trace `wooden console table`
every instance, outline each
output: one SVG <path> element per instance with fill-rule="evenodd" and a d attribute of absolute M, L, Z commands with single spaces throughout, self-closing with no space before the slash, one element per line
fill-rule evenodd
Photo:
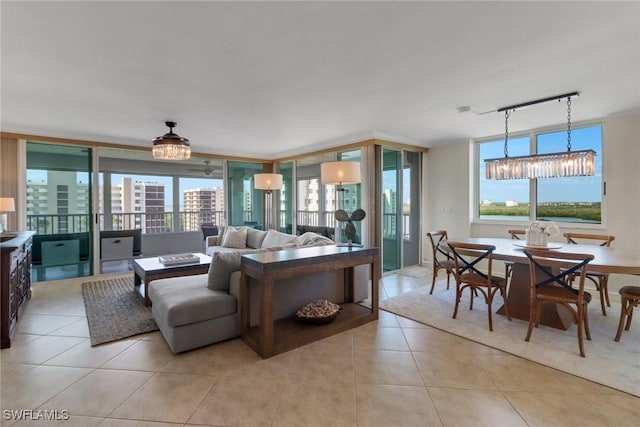
<path fill-rule="evenodd" d="M 378 318 L 378 284 L 380 276 L 379 248 L 359 247 L 340 247 L 331 245 L 243 255 L 241 259 L 241 270 L 242 274 L 240 294 L 241 324 L 241 333 L 243 340 L 261 356 L 265 358 L 281 353 L 358 326 Z M 273 290 L 278 280 L 336 270 L 344 270 L 344 302 L 340 304 L 342 309 L 335 321 L 325 325 L 311 325 L 300 323 L 292 317 L 273 321 Z M 371 307 L 366 307 L 354 302 L 354 266 L 369 264 L 371 275 Z M 260 294 L 259 301 L 259 325 L 250 327 L 250 310 L 249 277 L 257 280 Z"/>

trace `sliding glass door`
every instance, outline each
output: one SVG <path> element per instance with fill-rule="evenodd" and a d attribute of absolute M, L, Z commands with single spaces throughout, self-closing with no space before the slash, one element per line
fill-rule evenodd
<path fill-rule="evenodd" d="M 420 264 L 420 211 L 419 207 L 420 193 L 420 153 L 388 148 L 382 148 L 382 187 L 381 191 L 382 223 L 382 237 L 383 271 L 392 271 L 408 266 Z"/>
<path fill-rule="evenodd" d="M 92 240 L 93 224 L 91 220 L 92 204 L 92 150 L 88 148 L 27 142 L 27 229 L 36 232 L 33 242 L 32 277 L 34 281 L 40 281 L 89 276 L 93 274 L 93 245 Z"/>
<path fill-rule="evenodd" d="M 263 191 L 254 188 L 254 174 L 263 172 L 263 165 L 260 163 L 254 163 L 230 161 L 227 165 L 228 211 L 228 224 L 236 226 L 241 225 L 247 225 L 255 228 L 262 229 L 264 225 L 264 208 Z"/>

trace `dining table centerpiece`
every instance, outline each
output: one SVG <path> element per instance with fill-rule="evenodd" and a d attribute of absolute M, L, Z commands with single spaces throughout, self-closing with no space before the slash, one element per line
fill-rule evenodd
<path fill-rule="evenodd" d="M 556 223 L 552 221 L 544 220 L 536 221 L 531 223 L 526 231 L 526 245 L 534 247 L 548 247 L 548 238 L 551 236 L 559 235 L 560 231 Z"/>

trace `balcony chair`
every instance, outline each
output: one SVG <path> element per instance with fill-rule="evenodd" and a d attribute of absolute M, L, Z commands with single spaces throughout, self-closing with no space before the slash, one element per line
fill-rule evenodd
<path fill-rule="evenodd" d="M 438 271 L 442 269 L 446 269 L 447 279 L 447 290 L 449 289 L 450 283 L 450 277 L 453 272 L 454 266 L 455 268 L 453 257 L 446 251 L 442 249 L 440 245 L 448 240 L 447 231 L 442 230 L 438 231 L 427 232 L 427 236 L 429 237 L 432 249 L 433 259 L 433 264 L 432 283 L 430 293 L 432 295 Z"/>
<path fill-rule="evenodd" d="M 456 242 L 447 242 L 454 259 L 454 275 L 456 279 L 456 301 L 452 318 L 456 318 L 461 297 L 465 288 L 470 288 L 470 310 L 473 310 L 473 302 L 476 291 L 481 292 L 485 299 L 487 305 L 489 330 L 493 332 L 492 315 L 492 302 L 496 293 L 500 293 L 506 301 L 506 279 L 492 276 L 492 267 L 493 261 L 492 254 L 496 247 L 492 245 L 479 244 Z M 482 261 L 487 261 L 487 274 L 478 269 L 478 264 Z M 505 301 L 504 307 L 507 318 L 511 322 L 511 317 L 509 313 L 508 306 Z"/>
<path fill-rule="evenodd" d="M 616 236 L 608 235 L 577 233 L 565 233 L 564 236 L 569 244 L 597 244 L 600 246 L 610 247 L 611 243 L 615 238 Z M 606 315 L 605 301 L 607 307 L 611 306 L 608 293 L 608 284 L 609 274 L 592 271 L 587 271 L 587 279 L 594 283 L 598 292 L 599 292 L 602 313 L 605 317 Z"/>
<path fill-rule="evenodd" d="M 534 324 L 538 327 L 541 312 L 540 306 L 547 303 L 558 304 L 570 310 L 577 326 L 578 343 L 581 357 L 585 357 L 583 341 L 583 329 L 588 340 L 591 340 L 588 321 L 588 304 L 591 300 L 591 294 L 584 291 L 584 284 L 587 273 L 587 264 L 594 258 L 591 254 L 564 253 L 542 249 L 525 249 L 524 252 L 529 261 L 531 294 L 529 323 L 525 341 L 529 342 Z M 571 286 L 576 278 L 578 283 L 577 289 Z"/>
<path fill-rule="evenodd" d="M 631 324 L 632 316 L 634 307 L 640 306 L 640 286 L 624 286 L 619 291 L 622 299 L 621 304 L 621 312 L 619 324 L 615 339 L 616 343 L 620 340 L 624 326 L 624 330 L 629 331 Z"/>
<path fill-rule="evenodd" d="M 526 230 L 522 229 L 509 229 L 508 232 L 513 240 L 522 240 L 522 237 L 526 235 Z M 505 261 L 505 279 L 508 281 L 513 272 L 514 262 L 510 261 Z"/>

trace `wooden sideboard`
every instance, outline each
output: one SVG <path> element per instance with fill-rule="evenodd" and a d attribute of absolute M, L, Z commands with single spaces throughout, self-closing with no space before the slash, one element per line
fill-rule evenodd
<path fill-rule="evenodd" d="M 25 304 L 31 297 L 31 284 L 30 271 L 32 252 L 32 238 L 35 232 L 7 232 L 0 235 L 4 241 L 0 242 L 0 348 L 10 348 L 18 321 L 21 317 Z"/>
<path fill-rule="evenodd" d="M 358 326 L 378 318 L 378 290 L 380 271 L 379 249 L 374 247 L 342 247 L 331 245 L 243 255 L 241 259 L 241 268 L 242 276 L 240 293 L 241 325 L 241 334 L 244 341 L 265 359 L 269 357 Z M 311 274 L 337 270 L 344 270 L 344 301 L 340 303 L 341 312 L 333 322 L 325 325 L 313 325 L 303 324 L 293 318 L 273 320 L 273 294 L 279 280 Z M 354 267 L 366 264 L 370 266 L 371 306 L 367 307 L 354 301 Z M 250 313 L 249 278 L 255 279 L 259 286 L 259 325 L 250 327 Z"/>

